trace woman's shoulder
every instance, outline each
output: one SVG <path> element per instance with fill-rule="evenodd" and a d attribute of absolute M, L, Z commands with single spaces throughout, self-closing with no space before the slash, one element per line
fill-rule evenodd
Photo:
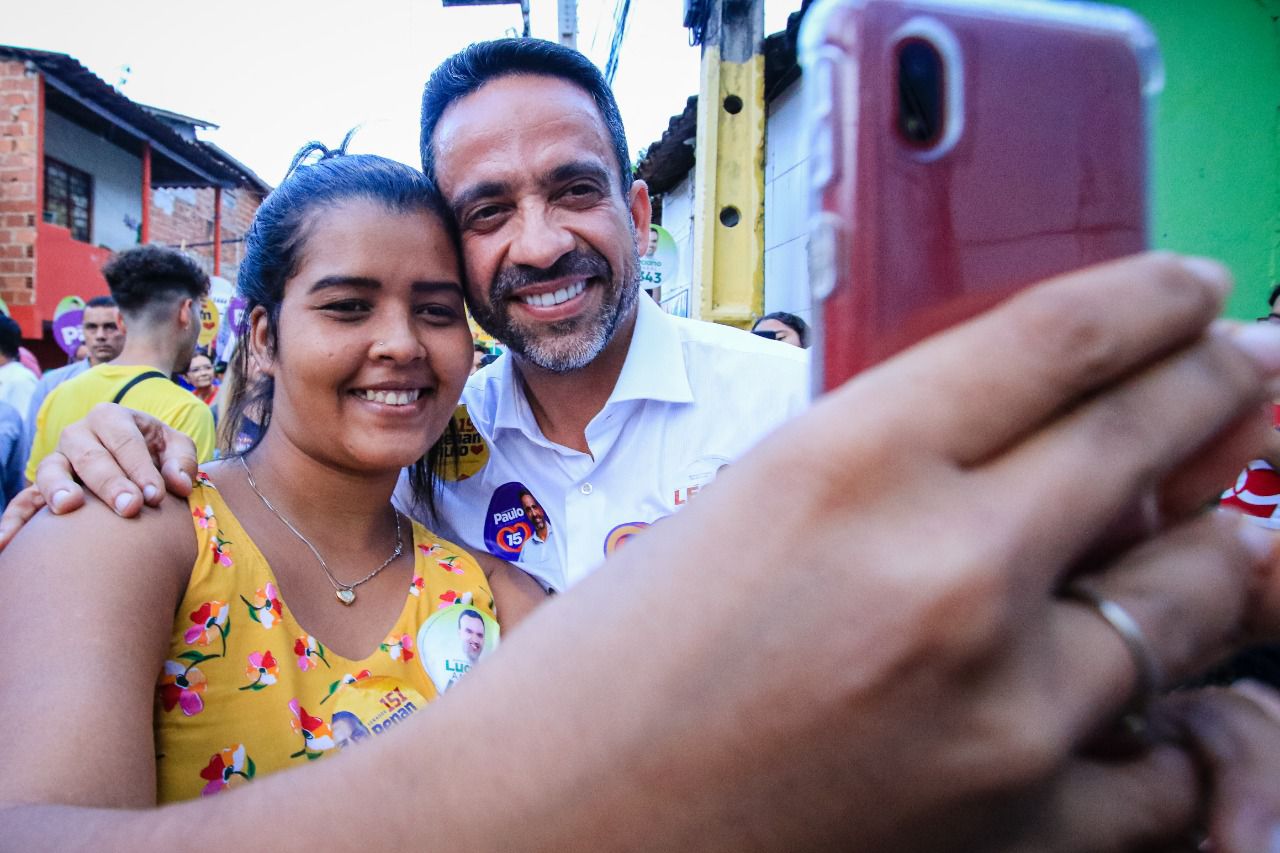
<path fill-rule="evenodd" d="M 96 497 L 87 494 L 84 506 L 72 512 L 56 515 L 46 508 L 37 513 L 22 529 L 0 558 L 4 563 L 20 559 L 20 552 L 36 551 L 48 554 L 68 552 L 92 553 L 96 561 L 108 561 L 118 557 L 140 564 L 144 554 L 150 560 L 185 562 L 188 568 L 197 550 L 188 499 L 167 494 L 158 507 L 146 507 L 134 518 L 123 518 Z M 138 565 L 137 570 L 144 571 L 145 567 Z"/>

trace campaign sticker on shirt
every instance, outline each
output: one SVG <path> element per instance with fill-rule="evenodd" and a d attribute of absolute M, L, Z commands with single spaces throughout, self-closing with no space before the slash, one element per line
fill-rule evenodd
<path fill-rule="evenodd" d="M 418 632 L 417 643 L 421 663 L 439 693 L 443 694 L 485 657 L 492 653 L 499 645 L 499 625 L 491 616 L 470 604 L 457 604 L 439 610 L 426 620 Z"/>
<path fill-rule="evenodd" d="M 616 526 L 606 534 L 603 549 L 604 556 L 607 558 L 639 532 L 649 527 L 650 523 L 637 521 L 624 523 Z"/>
<path fill-rule="evenodd" d="M 334 707 L 330 723 L 335 746 L 343 748 L 373 735 L 383 734 L 422 709 L 427 703 L 424 697 L 410 686 L 393 677 L 357 677 L 340 686 L 333 695 Z"/>
<path fill-rule="evenodd" d="M 728 466 L 729 460 L 726 456 L 710 455 L 696 460 L 688 465 L 675 479 L 670 490 L 672 508 L 678 508 L 689 502 L 702 489 L 709 485 L 724 468 Z"/>
<path fill-rule="evenodd" d="M 484 539 L 487 549 L 496 556 L 509 561 L 525 561 L 545 562 L 554 546 L 551 541 L 552 529 L 551 522 L 541 504 L 528 488 L 518 482 L 509 482 L 498 487 L 491 498 L 484 527 Z"/>
<path fill-rule="evenodd" d="M 472 421 L 465 405 L 459 405 L 453 416 L 452 424 L 457 434 L 457 444 L 451 447 L 445 442 L 444 450 L 443 478 L 448 481 L 459 481 L 467 479 L 479 472 L 488 461 L 489 453 L 487 445 Z"/>

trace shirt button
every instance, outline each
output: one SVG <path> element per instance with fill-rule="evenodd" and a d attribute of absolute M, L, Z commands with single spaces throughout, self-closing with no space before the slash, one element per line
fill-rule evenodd
<path fill-rule="evenodd" d="M 583 483 L 580 487 L 580 492 L 584 495 L 589 495 L 592 493 L 593 489 L 592 485 L 589 483 Z"/>

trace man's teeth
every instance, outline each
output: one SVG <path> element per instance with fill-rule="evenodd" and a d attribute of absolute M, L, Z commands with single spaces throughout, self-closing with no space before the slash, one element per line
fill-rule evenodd
<path fill-rule="evenodd" d="M 529 305 L 540 307 L 548 307 L 560 304 L 582 293 L 585 289 L 586 281 L 580 281 L 570 286 L 559 289 L 551 293 L 534 294 L 520 297 L 522 301 Z"/>
<path fill-rule="evenodd" d="M 358 396 L 371 401 L 391 405 L 407 405 L 416 401 L 420 395 L 420 390 L 416 389 L 404 391 L 389 391 L 362 389 L 353 392 Z"/>

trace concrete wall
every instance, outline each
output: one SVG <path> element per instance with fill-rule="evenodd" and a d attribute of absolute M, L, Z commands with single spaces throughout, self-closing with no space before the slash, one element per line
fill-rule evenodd
<path fill-rule="evenodd" d="M 1226 308 L 1229 317 L 1252 318 L 1266 314 L 1265 297 L 1272 284 L 1280 283 L 1280 0 L 1125 0 L 1119 3 L 1146 17 L 1160 40 L 1166 71 L 1166 87 L 1160 103 L 1155 132 L 1153 242 L 1159 247 L 1220 258 L 1232 266 L 1238 285 Z"/>
<path fill-rule="evenodd" d="M 90 243 L 118 251 L 137 244 L 141 212 L 142 161 L 114 144 L 55 113 L 47 111 L 44 140 L 46 155 L 93 175 L 93 199 L 91 235 Z"/>
<path fill-rule="evenodd" d="M 769 104 L 766 129 L 765 180 L 765 313 L 781 310 L 797 314 L 807 321 L 811 320 L 811 304 L 806 253 L 808 222 L 808 153 L 805 143 L 802 87 L 797 83 L 791 86 Z"/>
<path fill-rule="evenodd" d="M 694 250 L 693 242 L 694 188 L 693 171 L 687 177 L 663 196 L 662 225 L 671 233 L 679 252 L 679 264 L 678 273 L 673 282 L 662 287 L 662 298 L 664 303 L 675 298 L 682 291 L 689 291 L 693 278 Z M 689 303 L 689 315 L 696 316 L 699 306 Z"/>

